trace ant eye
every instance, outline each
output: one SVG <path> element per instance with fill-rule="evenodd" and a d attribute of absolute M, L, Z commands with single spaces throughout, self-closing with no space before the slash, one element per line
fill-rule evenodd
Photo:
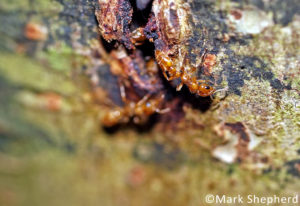
<path fill-rule="evenodd" d="M 208 90 L 210 89 L 210 86 L 205 86 L 205 89 Z"/>

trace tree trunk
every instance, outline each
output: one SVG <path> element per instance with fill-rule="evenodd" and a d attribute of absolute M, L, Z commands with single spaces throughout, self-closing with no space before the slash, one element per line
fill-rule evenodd
<path fill-rule="evenodd" d="M 242 196 L 244 203 L 253 199 L 247 195 L 293 197 L 299 191 L 300 163 L 300 104 L 299 53 L 300 42 L 299 3 L 295 0 L 283 0 L 267 1 L 252 0 L 229 1 L 192 0 L 187 2 L 179 0 L 130 1 L 126 0 L 69 0 L 44 1 L 38 0 L 13 0 L 0 3 L 0 187 L 0 205 L 131 205 L 203 205 L 218 202 L 204 198 L 209 194 L 224 194 L 228 197 Z M 123 115 L 113 119 L 104 118 L 113 111 Z M 200 86 L 208 86 L 212 90 L 206 91 Z M 197 89 L 193 90 L 193 83 L 197 83 Z M 187 75 L 188 80 L 184 81 L 183 74 Z M 280 199 L 277 205 L 285 205 Z"/>

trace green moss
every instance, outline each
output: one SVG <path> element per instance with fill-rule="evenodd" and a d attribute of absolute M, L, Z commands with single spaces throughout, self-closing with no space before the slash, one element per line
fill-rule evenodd
<path fill-rule="evenodd" d="M 72 69 L 72 60 L 73 60 L 77 57 L 73 50 L 65 44 L 63 43 L 62 42 L 59 46 L 51 47 L 47 49 L 47 51 L 38 53 L 38 58 L 40 58 L 47 61 L 47 63 L 51 69 L 54 69 L 61 72 L 67 73 L 71 71 Z"/>
<path fill-rule="evenodd" d="M 15 0 L 2 0 L 0 3 L 0 7 L 2 10 L 9 11 L 13 11 L 18 10 L 21 8 L 22 8 L 22 12 L 29 11 L 37 10 L 38 11 L 41 13 L 43 13 L 58 12 L 59 10 L 60 5 L 58 2 L 51 0 L 21 0 L 23 1 Z"/>
<path fill-rule="evenodd" d="M 44 66 L 43 66 L 36 61 L 34 61 L 22 55 L 11 54 L 0 52 L 0 62 L 2 62 L 0 66 L 0 71 L 1 75 L 17 85 L 25 87 L 32 88 L 42 91 L 53 91 L 64 94 L 69 95 L 76 93 L 76 86 L 66 76 L 54 73 L 50 71 Z"/>

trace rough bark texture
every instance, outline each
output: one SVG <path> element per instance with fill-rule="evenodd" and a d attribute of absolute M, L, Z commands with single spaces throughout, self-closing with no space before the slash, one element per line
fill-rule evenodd
<path fill-rule="evenodd" d="M 107 53 L 103 53 L 99 40 L 102 25 L 99 4 L 107 1 L 65 0 L 50 1 L 38 0 L 0 1 L 0 205 L 100 205 L 180 205 L 205 205 L 205 194 L 243 195 L 254 194 L 260 196 L 272 195 L 291 196 L 300 189 L 300 72 L 299 63 L 300 9 L 297 0 L 262 1 L 258 0 L 240 1 L 214 1 L 204 0 L 177 1 L 153 0 L 144 11 L 138 10 L 135 3 L 125 0 L 112 2 L 123 2 L 122 11 L 115 20 L 119 26 L 102 40 Z M 106 129 L 101 126 L 100 119 L 107 110 L 126 107 L 119 92 L 120 84 L 124 84 L 129 100 L 136 103 L 145 95 L 165 95 L 163 106 L 171 109 L 169 113 L 152 115 L 145 125 L 136 125 L 132 122 L 113 128 Z M 215 88 L 222 91 L 215 93 L 215 99 L 197 97 L 184 86 L 181 92 L 176 92 L 177 79 L 171 82 L 166 81 L 157 66 L 152 62 L 155 49 L 171 56 L 174 65 L 186 65 L 198 67 L 194 77 L 210 80 Z M 145 26 L 145 34 L 150 41 L 135 48 L 130 40 L 131 32 L 139 26 Z M 202 68 L 198 66 L 205 52 L 211 55 Z"/>

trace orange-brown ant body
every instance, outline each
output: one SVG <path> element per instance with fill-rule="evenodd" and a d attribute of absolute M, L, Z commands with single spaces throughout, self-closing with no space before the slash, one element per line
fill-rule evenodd
<path fill-rule="evenodd" d="M 156 55 L 157 62 L 161 68 L 164 76 L 168 81 L 170 81 L 174 79 L 180 78 L 181 82 L 177 87 L 177 91 L 181 90 L 181 89 L 184 83 L 187 87 L 188 87 L 191 93 L 194 93 L 202 97 L 205 97 L 210 96 L 216 91 L 213 87 L 206 83 L 208 81 L 202 80 L 198 80 L 194 77 L 192 77 L 192 74 L 196 71 L 196 67 L 187 67 L 181 66 L 180 71 L 177 70 L 174 65 L 173 62 L 172 58 L 171 58 L 163 53 L 162 51 L 156 50 L 155 53 L 155 57 Z"/>
<path fill-rule="evenodd" d="M 98 52 L 102 57 L 105 62 L 110 65 L 112 73 L 119 78 L 120 90 L 121 98 L 124 104 L 124 107 L 118 106 L 108 109 L 104 114 L 101 119 L 102 125 L 106 127 L 111 127 L 120 124 L 126 124 L 132 120 L 136 124 L 141 124 L 145 123 L 150 116 L 156 113 L 160 113 L 160 114 L 168 112 L 170 110 L 169 108 L 161 109 L 164 103 L 165 96 L 157 78 L 158 72 L 156 64 L 153 59 L 149 59 L 145 64 L 144 70 L 148 72 L 147 78 L 141 78 L 141 74 L 135 71 L 132 66 L 134 62 L 132 58 L 125 53 L 125 50 L 120 47 L 118 51 L 112 51 L 108 56 L 100 40 L 100 44 L 98 48 Z M 129 89 L 133 86 L 130 84 L 134 84 L 136 89 L 137 87 L 147 93 L 142 99 L 138 101 L 128 100 L 125 93 L 125 88 L 131 90 Z M 138 53 L 135 53 L 135 60 L 139 60 Z M 127 81 L 130 77 L 131 81 Z M 134 96 L 138 95 L 134 93 L 133 97 Z"/>
<path fill-rule="evenodd" d="M 143 123 L 152 115 L 156 113 L 165 113 L 170 111 L 170 108 L 160 109 L 164 101 L 164 95 L 162 92 L 158 95 L 154 95 L 149 94 L 144 96 L 142 99 L 137 102 L 127 100 L 124 86 L 120 87 L 121 92 L 121 96 L 124 103 L 124 107 L 117 107 L 105 113 L 102 119 L 102 124 L 106 127 L 110 127 L 114 126 L 118 124 L 125 124 L 133 120 L 134 124 L 139 124 Z M 179 67 L 179 70 L 174 64 L 175 60 L 164 52 L 159 50 L 155 50 L 155 56 L 157 63 L 160 67 L 165 78 L 169 81 L 176 79 L 180 79 L 181 83 L 177 87 L 177 91 L 181 90 L 182 86 L 186 85 L 190 91 L 190 92 L 198 95 L 202 97 L 207 97 L 212 95 L 216 91 L 213 87 L 208 84 L 208 81 L 204 80 L 197 80 L 193 75 L 196 70 L 196 67 L 187 66 L 188 64 Z M 146 39 L 142 28 L 137 28 L 131 35 L 131 42 L 137 46 L 142 44 Z M 201 66 L 207 67 L 210 71 L 210 68 L 215 65 L 215 56 L 211 54 L 207 54 L 206 49 L 201 58 Z"/>
<path fill-rule="evenodd" d="M 194 72 L 196 71 L 196 67 L 187 67 L 181 66 L 180 71 L 177 70 L 173 63 L 174 61 L 170 57 L 160 50 L 155 50 L 155 56 L 157 61 L 162 71 L 165 78 L 169 81 L 180 78 L 181 82 L 177 87 L 177 91 L 180 91 L 184 83 L 188 87 L 191 93 L 194 93 L 202 97 L 210 96 L 216 91 L 213 87 L 207 84 L 207 81 L 203 80 L 198 80 L 194 77 L 191 77 Z M 215 65 L 216 56 L 212 54 L 208 54 L 206 49 L 201 58 L 201 65 L 208 69 L 208 73 L 205 69 L 205 73 L 208 74 L 210 73 L 211 67 Z M 136 45 L 141 45 L 146 39 L 145 35 L 142 28 L 138 28 L 132 32 L 131 39 L 132 43 Z"/>
<path fill-rule="evenodd" d="M 143 28 L 140 27 L 138 28 L 131 33 L 131 41 L 133 44 L 138 46 L 139 45 L 144 44 L 142 43 L 146 40 L 146 36 L 144 34 Z"/>
<path fill-rule="evenodd" d="M 128 123 L 132 118 L 135 124 L 140 124 L 145 122 L 148 118 L 150 116 L 155 113 L 164 113 L 169 112 L 170 109 L 168 108 L 163 109 L 159 109 L 161 106 L 163 102 L 164 98 L 164 94 L 161 94 L 155 97 L 150 98 L 151 96 L 152 95 L 147 95 L 143 97 L 140 101 L 136 102 L 126 100 L 125 91 L 124 87 L 120 87 L 121 93 L 122 98 L 125 103 L 125 107 L 119 107 L 107 112 L 102 119 L 102 124 L 106 127 L 111 127 L 118 124 L 121 124 Z"/>
<path fill-rule="evenodd" d="M 191 75 L 196 71 L 196 68 L 194 67 L 181 66 L 180 70 L 179 72 L 173 64 L 174 60 L 160 50 L 156 50 L 155 55 L 157 62 L 161 69 L 165 78 L 169 81 L 180 78 L 181 82 L 177 87 L 177 91 L 180 91 L 184 83 L 188 87 L 191 93 L 194 93 L 202 97 L 211 96 L 216 90 L 211 86 L 204 80 L 198 80 Z M 202 65 L 207 69 L 203 72 L 210 75 L 211 69 L 215 64 L 216 62 L 216 56 L 212 54 L 208 54 L 206 49 L 201 58 L 201 67 Z M 138 28 L 132 32 L 131 39 L 132 43 L 136 45 L 140 45 L 147 39 L 144 33 L 143 28 Z"/>

